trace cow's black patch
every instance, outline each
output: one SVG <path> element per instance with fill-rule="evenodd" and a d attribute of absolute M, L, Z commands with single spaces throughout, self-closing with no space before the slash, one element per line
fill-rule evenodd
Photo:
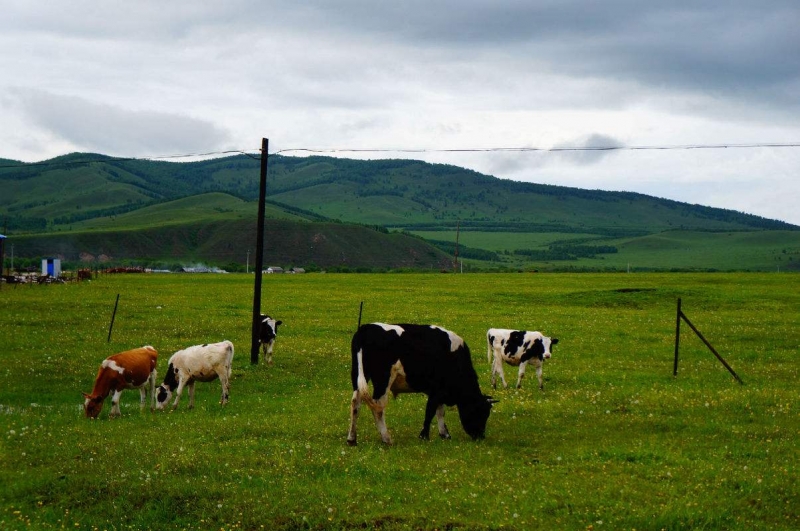
<path fill-rule="evenodd" d="M 167 399 L 167 391 L 165 386 L 162 385 L 158 387 L 157 400 L 158 403 L 162 403 L 166 401 Z"/>
<path fill-rule="evenodd" d="M 523 345 L 526 331 L 513 331 L 509 334 L 509 338 L 505 346 L 504 351 L 508 357 L 513 358 Z"/>
<path fill-rule="evenodd" d="M 178 386 L 178 382 L 176 376 L 179 370 L 171 363 L 170 363 L 163 382 L 163 386 L 169 387 L 170 391 L 174 391 Z"/>
<path fill-rule="evenodd" d="M 545 349 L 542 339 L 537 338 L 530 347 L 525 350 L 519 362 L 524 362 L 530 359 L 534 358 L 543 361 Z"/>

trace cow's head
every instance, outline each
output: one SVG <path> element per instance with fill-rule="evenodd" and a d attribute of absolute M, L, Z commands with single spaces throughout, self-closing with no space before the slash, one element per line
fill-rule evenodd
<path fill-rule="evenodd" d="M 551 351 L 552 347 L 558 343 L 558 338 L 550 338 L 546 337 L 543 337 L 544 345 L 544 353 L 543 355 L 544 359 L 549 359 L 551 356 Z"/>
<path fill-rule="evenodd" d="M 278 326 L 282 324 L 282 321 L 274 319 L 267 315 L 261 314 L 261 324 L 259 336 L 259 342 L 266 343 L 276 338 L 278 330 Z"/>
<path fill-rule="evenodd" d="M 461 423 L 466 433 L 475 440 L 484 438 L 486 425 L 493 404 L 497 402 L 491 396 L 481 395 L 477 400 L 458 405 L 458 410 Z"/>
<path fill-rule="evenodd" d="M 156 403 L 155 408 L 157 410 L 163 410 L 168 401 L 170 400 L 172 393 L 169 387 L 162 384 L 155 388 Z"/>
<path fill-rule="evenodd" d="M 84 405 L 85 417 L 94 419 L 98 417 L 102 409 L 103 404 L 104 400 L 103 397 L 93 396 L 86 393 L 82 393 L 85 399 Z"/>

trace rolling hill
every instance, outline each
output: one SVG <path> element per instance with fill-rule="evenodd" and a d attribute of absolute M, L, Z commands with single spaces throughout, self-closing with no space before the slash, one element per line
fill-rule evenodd
<path fill-rule="evenodd" d="M 373 243 L 358 268 L 380 263 L 397 243 L 390 231 L 402 231 L 422 238 L 408 238 L 427 249 L 438 248 L 440 262 L 453 253 L 457 226 L 461 237 L 459 255 L 474 267 L 565 269 L 625 269 L 633 258 L 638 267 L 660 269 L 773 269 L 780 260 L 788 270 L 800 261 L 800 230 L 791 224 L 734 211 L 677 202 L 629 192 L 612 192 L 506 181 L 454 166 L 407 160 L 360 161 L 317 156 L 304 158 L 271 156 L 269 160 L 267 217 L 280 223 L 283 231 L 308 234 L 312 225 L 339 233 L 347 223 Z M 19 241 L 46 241 L 48 237 L 81 242 L 97 241 L 99 232 L 118 246 L 110 256 L 178 258 L 182 251 L 220 264 L 232 259 L 222 249 L 199 242 L 192 249 L 165 245 L 184 228 L 186 238 L 198 226 L 210 240 L 228 238 L 238 255 L 255 245 L 245 226 L 255 216 L 260 162 L 244 155 L 197 162 L 179 163 L 121 159 L 91 154 L 71 154 L 33 165 L 4 160 L 0 166 L 0 215 L 4 215 L 7 231 Z M 281 259 L 296 264 L 332 264 L 332 260 L 304 252 L 302 238 L 288 242 Z M 754 259 L 744 260 L 748 246 L 763 241 L 773 242 Z M 41 246 L 20 246 L 17 256 L 56 253 Z M 132 231 L 145 233 L 155 244 L 136 248 Z M 731 234 L 771 232 L 771 238 L 731 238 Z M 688 239 L 693 243 L 670 255 L 672 241 Z M 355 247 L 330 233 L 328 240 L 342 242 L 344 254 Z M 399 258 L 394 267 L 421 267 L 418 263 Z"/>

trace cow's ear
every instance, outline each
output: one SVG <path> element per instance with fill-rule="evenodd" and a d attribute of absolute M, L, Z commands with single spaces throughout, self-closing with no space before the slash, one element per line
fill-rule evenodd
<path fill-rule="evenodd" d="M 83 395 L 85 399 L 90 399 L 91 397 L 92 396 L 86 393 L 82 393 L 82 395 Z"/>
<path fill-rule="evenodd" d="M 277 321 L 276 322 L 276 328 L 279 324 L 280 325 L 284 323 L 280 320 L 279 320 Z"/>
<path fill-rule="evenodd" d="M 551 345 L 553 345 L 558 344 L 559 340 L 558 338 L 553 338 L 551 341 Z"/>

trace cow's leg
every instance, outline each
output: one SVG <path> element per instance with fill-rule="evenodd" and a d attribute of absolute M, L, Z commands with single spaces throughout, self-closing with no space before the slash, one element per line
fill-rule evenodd
<path fill-rule="evenodd" d="M 388 445 L 392 445 L 392 440 L 385 422 L 385 411 L 388 401 L 388 390 L 379 400 L 375 401 L 375 405 L 371 407 L 375 421 L 376 426 L 381 436 L 382 441 Z"/>
<path fill-rule="evenodd" d="M 350 426 L 347 439 L 348 445 L 353 446 L 357 445 L 357 433 L 356 429 L 358 413 L 360 408 L 361 400 L 359 391 L 355 390 L 351 401 L 350 414 Z"/>
<path fill-rule="evenodd" d="M 423 427 L 419 435 L 420 439 L 428 440 L 429 438 L 430 425 L 433 418 L 435 414 L 437 414 L 440 403 L 431 396 L 429 396 L 427 401 L 424 422 Z"/>
<path fill-rule="evenodd" d="M 496 355 L 493 355 L 493 358 L 491 364 L 491 384 L 494 390 L 495 388 L 496 390 L 496 372 L 497 374 L 496 367 Z"/>
<path fill-rule="evenodd" d="M 157 380 L 157 372 L 155 368 L 150 374 L 149 379 L 148 385 L 150 393 L 151 399 L 151 411 L 155 411 L 156 401 L 155 391 Z"/>
<path fill-rule="evenodd" d="M 218 374 L 222 389 L 222 393 L 220 401 L 220 404 L 224 405 L 228 403 L 229 397 L 229 369 L 223 369 L 223 371 Z"/>
<path fill-rule="evenodd" d="M 147 390 L 148 384 L 146 383 L 139 388 L 140 394 L 140 410 L 144 409 L 145 406 L 147 401 Z"/>
<path fill-rule="evenodd" d="M 525 375 L 525 370 L 527 365 L 527 361 L 520 363 L 518 374 L 518 379 L 516 385 L 517 389 L 521 388 L 522 381 Z"/>
<path fill-rule="evenodd" d="M 496 355 L 495 360 L 495 370 L 499 375 L 504 389 L 508 387 L 508 385 L 505 378 L 503 365 L 503 361 L 501 357 Z"/>
<path fill-rule="evenodd" d="M 540 391 L 541 390 L 543 390 L 543 381 L 542 370 L 543 366 L 542 362 L 540 362 L 536 364 L 536 374 L 539 384 Z"/>
<path fill-rule="evenodd" d="M 444 420 L 445 408 L 444 404 L 440 404 L 436 411 L 437 421 L 439 430 L 439 434 L 442 439 L 451 439 L 450 435 Z"/>
<path fill-rule="evenodd" d="M 273 365 L 273 352 L 274 340 L 272 340 L 268 343 L 267 350 L 267 361 L 268 365 Z"/>
<path fill-rule="evenodd" d="M 172 408 L 174 410 L 177 408 L 183 389 L 186 384 L 186 380 L 182 378 L 179 378 L 179 382 L 175 392 L 175 399 L 173 403 Z M 190 408 L 194 405 L 190 402 Z"/>
<path fill-rule="evenodd" d="M 195 386 L 196 381 L 191 381 L 188 385 L 189 402 L 188 409 L 192 409 L 194 408 Z"/>
<path fill-rule="evenodd" d="M 120 390 L 115 390 L 112 396 L 112 405 L 111 410 L 108 416 L 112 418 L 114 417 L 121 416 L 121 413 L 119 404 L 122 391 Z"/>

